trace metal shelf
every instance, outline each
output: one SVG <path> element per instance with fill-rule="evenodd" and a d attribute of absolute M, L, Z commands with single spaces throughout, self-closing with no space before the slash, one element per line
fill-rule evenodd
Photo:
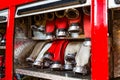
<path fill-rule="evenodd" d="M 0 49 L 6 49 L 6 46 L 0 46 Z"/>
<path fill-rule="evenodd" d="M 71 71 L 52 71 L 49 69 L 40 69 L 26 68 L 18 68 L 20 69 L 16 69 L 15 72 L 16 73 L 26 75 L 35 77 L 48 79 L 55 80 L 91 80 L 91 79 L 90 75 L 85 75 L 87 76 L 83 75 L 85 76 L 78 74 L 76 74 Z"/>
<path fill-rule="evenodd" d="M 63 0 L 65 1 L 61 0 L 47 0 L 45 1 L 38 1 L 34 3 L 24 5 L 20 6 L 18 6 L 16 11 L 15 18 L 23 17 L 28 16 L 40 14 L 52 12 L 63 10 L 71 8 L 76 8 L 80 7 L 89 6 L 91 5 L 91 0 L 86 0 L 86 2 L 85 3 L 81 3 L 79 2 L 83 0 Z"/>
<path fill-rule="evenodd" d="M 62 39 L 75 40 L 80 40 L 81 38 L 81 40 L 85 39 L 85 36 L 83 34 L 81 35 L 77 38 L 67 37 L 58 37 L 53 39 L 53 40 Z M 33 40 L 49 40 L 47 39 L 40 39 L 36 37 L 32 37 Z M 52 41 L 51 38 L 50 40 Z"/>

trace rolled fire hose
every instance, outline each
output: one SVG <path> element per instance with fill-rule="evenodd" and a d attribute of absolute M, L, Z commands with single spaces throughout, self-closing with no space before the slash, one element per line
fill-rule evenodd
<path fill-rule="evenodd" d="M 61 18 L 57 18 L 55 24 L 57 28 L 56 36 L 59 37 L 66 37 L 67 36 L 67 32 L 66 31 L 68 27 L 67 20 L 67 18 L 65 17 Z"/>
<path fill-rule="evenodd" d="M 54 20 L 52 21 L 47 21 L 46 24 L 46 35 L 47 35 L 46 39 L 53 39 L 54 38 L 54 34 L 53 36 L 55 29 L 55 24 Z"/>
<path fill-rule="evenodd" d="M 24 43 L 26 42 L 20 41 L 15 40 L 15 44 L 14 47 L 15 45 L 14 50 L 14 59 L 16 59 L 17 59 L 19 55 L 22 51 L 28 44 L 28 42 Z M 17 60 L 15 60 L 15 61 L 16 61 Z"/>
<path fill-rule="evenodd" d="M 46 16 L 46 20 L 51 21 L 53 21 L 55 17 L 54 13 L 52 12 L 50 13 L 48 13 L 44 16 Z"/>
<path fill-rule="evenodd" d="M 51 44 L 53 45 L 48 49 L 47 54 L 44 55 L 44 61 L 49 61 L 47 62 L 52 61 L 54 62 L 51 66 L 52 69 L 61 69 L 62 65 L 60 64 L 63 64 L 64 60 L 64 52 L 66 47 L 68 43 L 68 41 L 63 41 L 65 40 L 61 41 L 57 40 L 59 41 L 55 41 Z M 64 47 L 63 45 L 64 43 Z"/>
<path fill-rule="evenodd" d="M 79 11 L 77 9 L 71 8 L 70 9 L 66 9 L 66 17 L 69 19 L 74 19 L 79 17 Z"/>
<path fill-rule="evenodd" d="M 85 6 L 87 7 L 83 7 L 82 9 L 85 15 L 91 16 L 90 15 L 91 11 L 90 10 L 90 6 Z"/>
<path fill-rule="evenodd" d="M 35 25 L 38 27 L 41 25 L 41 16 L 39 15 L 35 15 L 34 18 Z"/>
<path fill-rule="evenodd" d="M 46 38 L 46 34 L 44 32 L 37 28 L 37 26 L 33 25 L 31 25 L 32 31 L 33 29 L 33 34 L 34 38 L 41 39 L 45 39 Z"/>
<path fill-rule="evenodd" d="M 83 74 L 87 74 L 88 73 L 86 67 L 87 63 L 88 64 L 90 56 L 91 45 L 90 41 L 87 41 L 83 42 L 83 43 L 80 49 L 80 50 L 76 55 L 75 59 L 76 63 L 76 66 L 73 70 L 74 72 Z"/>
<path fill-rule="evenodd" d="M 30 44 L 30 41 L 28 40 L 21 40 L 15 39 L 15 43 L 14 47 L 15 45 L 14 50 L 14 59 L 17 59 L 18 57 L 21 53 L 24 48 Z"/>
<path fill-rule="evenodd" d="M 68 26 L 67 22 L 67 18 L 65 17 L 66 13 L 66 11 L 64 10 L 60 11 L 55 12 L 56 17 L 57 15 L 56 23 L 57 31 L 56 32 L 56 36 L 60 37 L 64 37 L 67 36 L 67 32 L 66 31 L 68 27 L 66 26 Z"/>
<path fill-rule="evenodd" d="M 53 36 L 55 29 L 55 24 L 54 17 L 54 13 L 47 13 L 46 16 L 47 16 L 46 19 L 46 27 L 45 31 L 47 36 L 46 35 L 46 39 L 53 39 L 54 38 L 54 34 Z"/>
<path fill-rule="evenodd" d="M 65 42 L 62 42 L 62 39 L 60 42 L 59 40 L 59 43 L 56 47 L 56 49 L 54 55 L 54 62 L 58 61 L 59 62 L 63 65 L 64 63 L 64 55 L 67 44 L 68 46 L 69 41 L 67 40 L 63 40 Z M 62 48 L 57 48 L 60 47 Z M 56 58 L 55 56 L 56 54 Z M 63 44 L 63 45 L 62 46 L 62 44 Z M 57 53 L 58 53 L 58 54 L 57 55 Z"/>
<path fill-rule="evenodd" d="M 91 31 L 90 20 L 90 16 L 88 15 L 84 15 L 84 33 L 86 38 L 91 38 Z"/>
<path fill-rule="evenodd" d="M 81 47 L 79 52 L 77 54 L 75 58 L 76 62 L 76 67 L 74 67 L 73 71 L 77 73 L 86 74 L 88 73 L 88 69 L 87 71 L 86 66 L 88 64 L 90 56 L 91 44 L 90 37 L 91 39 L 91 31 L 90 20 L 90 16 L 89 15 L 85 15 L 84 13 L 84 30 L 85 34 L 84 32 L 86 38 Z"/>
<path fill-rule="evenodd" d="M 68 32 L 70 33 L 71 37 L 76 38 L 78 38 L 80 33 L 82 32 L 82 29 L 80 27 L 80 17 L 77 17 L 79 18 L 69 20 L 69 27 Z"/>
<path fill-rule="evenodd" d="M 31 62 L 33 63 L 40 52 L 46 43 L 47 42 L 38 42 L 34 48 L 31 54 L 26 60 L 26 61 Z"/>
<path fill-rule="evenodd" d="M 29 56 L 33 49 L 36 43 L 37 42 L 31 41 L 30 41 L 26 44 L 25 45 L 24 43 L 24 48 L 21 48 L 21 49 L 14 52 L 15 56 L 14 54 L 15 59 L 15 63 L 16 62 L 20 64 L 23 64 L 23 66 L 25 62 L 26 64 L 26 62 L 25 58 Z M 23 47 L 23 46 L 19 46 L 22 47 Z M 17 54 L 17 55 L 16 56 L 16 54 Z"/>
<path fill-rule="evenodd" d="M 39 25 L 34 25 L 37 27 L 37 31 L 42 32 L 46 31 L 45 30 L 46 23 L 47 17 L 47 15 L 45 14 L 40 14 L 42 15 L 38 15 L 38 18 L 40 19 L 37 19 L 34 17 L 35 22 L 39 23 Z M 40 16 L 40 17 L 39 18 L 39 16 Z"/>
<path fill-rule="evenodd" d="M 60 63 L 61 62 L 60 55 L 63 45 L 65 42 L 64 40 L 59 40 L 57 43 L 57 45 L 53 54 L 54 58 L 53 56 L 53 62 L 59 62 Z"/>
<path fill-rule="evenodd" d="M 62 65 L 66 63 L 64 61 L 65 51 L 67 46 L 69 42 L 69 40 L 65 40 L 65 42 L 62 48 L 61 54 L 61 58 L 62 62 L 61 61 Z"/>
<path fill-rule="evenodd" d="M 33 31 L 33 36 L 38 39 L 45 39 L 46 38 L 46 34 L 44 33 L 45 29 L 46 21 L 46 14 L 41 14 L 43 15 L 36 15 L 34 16 L 34 20 L 35 24 L 31 26 L 31 28 Z"/>
<path fill-rule="evenodd" d="M 66 16 L 69 20 L 68 19 L 69 29 L 68 30 L 70 34 L 73 38 L 76 37 L 78 37 L 80 32 L 81 32 L 80 28 L 80 24 L 81 18 L 79 11 L 76 9 L 72 9 L 74 8 L 70 9 L 67 9 L 66 12 Z"/>
<path fill-rule="evenodd" d="M 55 14 L 57 17 L 58 18 L 63 18 L 66 14 L 65 10 L 60 10 L 62 11 L 56 11 Z"/>
<path fill-rule="evenodd" d="M 33 66 L 41 67 L 43 62 L 43 57 L 44 55 L 50 47 L 51 47 L 52 43 L 47 43 L 39 53 L 39 54 L 33 64 Z"/>
<path fill-rule="evenodd" d="M 54 41 L 54 43 L 53 41 L 51 46 L 47 51 L 47 52 L 44 56 L 44 60 L 52 60 L 53 56 L 53 54 L 58 43 L 58 41 Z"/>
<path fill-rule="evenodd" d="M 50 67 L 50 65 L 52 62 L 54 57 L 54 53 L 56 49 L 58 42 L 59 41 L 56 41 L 52 42 L 52 44 L 45 54 L 44 54 L 43 58 L 44 64 L 45 62 L 44 67 Z M 46 64 L 47 64 L 47 65 L 46 66 Z"/>
<path fill-rule="evenodd" d="M 64 59 L 64 52 L 66 47 L 68 43 L 69 42 L 65 40 L 61 40 L 61 42 L 60 40 L 57 46 L 54 54 L 53 63 L 50 67 L 50 68 L 54 70 L 58 69 L 62 69 L 64 67 L 62 67 Z M 64 47 L 64 48 L 63 49 L 63 47 Z"/>
<path fill-rule="evenodd" d="M 40 27 L 38 27 L 38 29 L 39 31 L 44 32 L 45 30 L 46 23 L 46 19 L 42 19 Z"/>
<path fill-rule="evenodd" d="M 20 38 L 24 39 L 22 38 L 26 39 L 27 37 L 26 38 L 27 30 L 26 32 L 27 27 L 25 23 L 25 18 L 19 18 L 21 19 L 17 19 L 15 25 L 15 38 Z"/>
<path fill-rule="evenodd" d="M 20 38 L 24 39 L 22 38 L 26 39 L 25 33 L 23 32 L 22 28 L 18 27 L 15 27 L 15 38 Z"/>
<path fill-rule="evenodd" d="M 81 42 L 70 42 L 67 46 L 65 50 L 65 54 L 64 58 L 65 64 L 64 69 L 67 70 L 72 70 L 73 68 L 74 63 L 75 65 L 75 57 L 77 52 L 78 54 L 78 50 L 79 51 L 81 46 Z"/>

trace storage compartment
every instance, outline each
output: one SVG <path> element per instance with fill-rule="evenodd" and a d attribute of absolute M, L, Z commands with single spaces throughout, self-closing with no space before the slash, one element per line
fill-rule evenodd
<path fill-rule="evenodd" d="M 42 0 L 38 0 L 32 3 L 17 6 L 15 16 L 14 39 L 14 43 L 12 43 L 12 36 L 7 35 L 7 39 L 10 41 L 7 41 L 7 50 L 5 46 L 6 44 L 6 35 L 5 37 L 6 29 L 6 23 L 8 19 L 8 10 L 4 10 L 0 11 L 0 77 L 4 77 L 4 72 L 5 68 L 4 63 L 5 54 L 5 48 L 7 53 L 6 64 L 7 64 L 6 69 L 9 71 L 12 67 L 12 61 L 13 59 L 14 70 L 15 76 L 19 75 L 28 75 L 22 80 L 27 79 L 25 80 L 32 79 L 39 80 L 38 78 L 57 80 L 91 80 L 91 56 L 92 56 L 92 64 L 93 62 L 92 69 L 93 71 L 92 75 L 93 80 L 99 75 L 93 72 L 98 72 L 100 73 L 102 68 L 107 69 L 107 58 L 109 59 L 109 73 L 109 77 L 114 79 L 115 78 L 119 80 L 120 73 L 119 68 L 119 32 L 119 18 L 120 18 L 119 14 L 120 0 L 108 0 L 108 8 L 119 8 L 117 9 L 112 9 L 108 11 L 108 36 L 106 36 L 107 26 L 106 17 L 107 19 L 107 14 L 104 13 L 107 12 L 106 8 L 107 6 L 105 1 L 93 1 L 92 8 L 93 13 L 92 14 L 92 20 L 97 20 L 92 23 L 93 29 L 97 29 L 92 31 L 92 42 L 92 46 L 91 44 L 91 40 L 90 11 L 91 0 Z M 7 30 L 8 32 L 12 32 L 10 28 L 13 28 L 12 23 L 14 23 L 13 19 L 14 15 L 12 12 L 14 9 L 13 5 L 9 6 L 10 10 L 9 22 Z M 109 57 L 107 57 L 106 41 L 106 37 L 108 37 L 108 53 Z M 103 75 L 108 79 L 106 69 L 100 77 L 101 78 Z M 91 55 L 91 46 L 94 53 Z M 15 55 L 12 60 L 12 52 Z M 8 76 L 12 77 L 12 73 Z M 94 55 L 98 53 L 101 55 Z M 101 68 L 99 71 L 99 64 Z M 98 11 L 101 10 L 105 10 L 105 11 Z M 14 49 L 12 50 L 14 44 Z M 105 55 L 103 58 L 103 54 Z M 97 62 L 99 62 L 98 64 L 97 66 Z M 103 38 L 99 37 L 102 36 Z M 104 44 L 105 39 L 105 46 Z M 104 33 L 98 33 L 103 32 Z"/>
<path fill-rule="evenodd" d="M 90 31 L 91 33 L 90 20 L 90 6 L 86 6 L 88 7 L 75 8 L 71 8 L 47 13 L 34 15 L 15 19 L 15 23 L 14 50 L 14 69 L 16 73 L 21 74 L 32 76 L 40 78 L 62 80 L 60 79 L 69 80 L 77 80 L 81 79 L 90 80 L 91 71 L 90 60 L 91 52 L 90 54 L 91 46 L 91 42 L 90 40 L 91 36 Z"/>

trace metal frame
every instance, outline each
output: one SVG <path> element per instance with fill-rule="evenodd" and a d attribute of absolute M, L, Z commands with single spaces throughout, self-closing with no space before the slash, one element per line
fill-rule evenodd
<path fill-rule="evenodd" d="M 109 79 L 108 72 L 108 35 L 107 37 L 108 29 L 108 22 L 107 18 L 108 20 L 107 13 L 107 0 L 92 0 L 92 7 L 91 5 L 92 12 L 91 16 L 92 18 L 91 17 L 92 25 L 91 23 L 92 29 L 92 37 L 91 35 L 92 41 L 92 55 L 91 59 L 92 63 L 92 79 L 95 80 L 107 80 Z"/>
<path fill-rule="evenodd" d="M 107 20 L 107 0 L 92 0 L 92 7 L 91 5 L 92 12 L 91 16 L 93 17 L 91 17 L 92 25 L 91 23 L 92 29 L 92 36 L 91 34 L 92 38 L 92 80 L 108 80 L 108 51 L 107 53 L 108 48 L 107 43 L 108 43 L 107 36 L 107 23 L 108 25 Z M 0 4 L 0 8 L 1 10 L 4 9 L 9 8 L 8 11 L 9 9 L 9 14 L 7 28 L 6 41 L 7 39 L 6 44 L 6 61 L 5 68 L 6 66 L 5 75 L 5 80 L 14 80 L 12 79 L 13 75 L 13 42 L 14 26 L 14 21 L 16 6 L 30 2 L 34 1 L 32 0 L 12 0 L 4 1 L 6 0 L 1 0 Z"/>
<path fill-rule="evenodd" d="M 24 0 L 18 0 L 20 1 L 16 0 L 14 0 L 10 1 L 12 0 L 4 1 L 6 0 L 1 0 L 0 4 L 0 8 L 1 10 L 4 9 L 8 8 L 8 20 L 7 24 L 6 39 L 6 52 L 5 56 L 6 54 L 5 59 L 5 69 L 6 67 L 5 72 L 5 80 L 13 80 L 13 42 L 14 28 L 14 21 L 16 9 L 17 4 L 18 5 L 25 4 L 26 3 L 34 1 L 32 0 L 26 0 L 28 1 Z"/>
<path fill-rule="evenodd" d="M 13 70 L 12 72 L 13 68 L 13 41 L 14 27 L 14 17 L 15 11 L 15 7 L 10 7 L 9 9 L 9 13 L 7 26 L 6 39 L 6 52 L 5 56 L 6 54 L 5 61 L 5 69 L 6 67 L 5 72 L 5 79 L 8 80 L 12 80 L 13 78 Z"/>
<path fill-rule="evenodd" d="M 91 0 L 86 0 L 88 1 L 84 4 L 80 4 L 68 6 L 57 8 L 47 10 L 35 12 L 30 13 L 21 15 L 17 15 L 18 10 L 30 7 L 35 7 L 33 6 L 41 5 L 54 2 L 57 1 L 61 1 L 59 0 L 50 0 L 46 1 L 39 1 L 28 5 L 27 3 L 26 5 L 17 7 L 16 13 L 15 17 L 17 18 L 22 17 L 34 15 L 46 13 L 57 11 L 63 10 L 71 8 L 76 8 L 86 6 L 90 6 L 91 4 Z"/>

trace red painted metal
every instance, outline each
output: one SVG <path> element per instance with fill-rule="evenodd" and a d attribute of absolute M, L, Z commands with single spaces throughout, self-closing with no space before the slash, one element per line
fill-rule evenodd
<path fill-rule="evenodd" d="M 92 25 L 92 36 L 91 34 L 92 40 L 92 60 L 91 58 L 92 62 L 92 80 L 106 80 L 110 79 L 108 77 L 108 40 L 107 35 L 108 29 L 107 20 L 108 22 L 107 18 L 108 20 L 107 15 L 107 0 L 92 0 L 92 7 L 91 5 L 92 12 L 92 16 L 91 14 L 92 18 L 91 17 Z"/>
<path fill-rule="evenodd" d="M 8 17 L 9 15 L 8 20 L 7 26 L 6 41 L 6 52 L 5 65 L 5 69 L 6 67 L 5 72 L 5 80 L 13 80 L 13 42 L 14 28 L 14 23 L 15 9 L 16 6 L 30 2 L 35 1 L 33 0 L 6 0 L 8 1 L 4 0 L 1 0 L 0 5 L 0 10 L 3 9 L 9 8 L 9 12 Z"/>
<path fill-rule="evenodd" d="M 12 6 L 17 6 L 23 4 L 24 4 L 35 1 L 36 0 L 0 0 L 0 9 L 3 9 L 8 8 Z"/>
<path fill-rule="evenodd" d="M 14 28 L 14 21 L 15 11 L 15 7 L 10 7 L 8 13 L 9 11 L 8 20 L 7 26 L 6 37 L 6 52 L 5 56 L 6 54 L 5 61 L 5 69 L 6 67 L 5 72 L 5 80 L 13 80 L 13 50 L 14 52 L 13 47 L 13 43 L 15 42 L 13 42 Z"/>
<path fill-rule="evenodd" d="M 92 5 L 91 10 L 92 8 L 92 15 L 91 13 L 92 17 L 91 19 L 92 23 L 92 80 L 108 80 L 108 55 L 107 48 L 108 50 L 107 42 L 108 44 L 107 39 L 107 0 L 92 0 Z M 4 0 L 1 0 L 0 3 L 0 11 L 1 9 L 10 8 L 9 11 L 9 18 L 7 26 L 6 43 L 6 69 L 5 74 L 6 72 L 5 80 L 12 80 L 13 72 L 12 73 L 13 69 L 12 71 L 13 65 L 12 67 L 13 61 L 13 41 L 14 25 L 14 21 L 15 7 L 12 6 L 15 6 L 23 4 L 34 1 L 32 0 L 6 0 L 8 1 Z"/>
<path fill-rule="evenodd" d="M 84 13 L 84 33 L 86 38 L 91 38 L 91 29 L 90 20 L 90 16 L 89 15 L 85 15 Z"/>

